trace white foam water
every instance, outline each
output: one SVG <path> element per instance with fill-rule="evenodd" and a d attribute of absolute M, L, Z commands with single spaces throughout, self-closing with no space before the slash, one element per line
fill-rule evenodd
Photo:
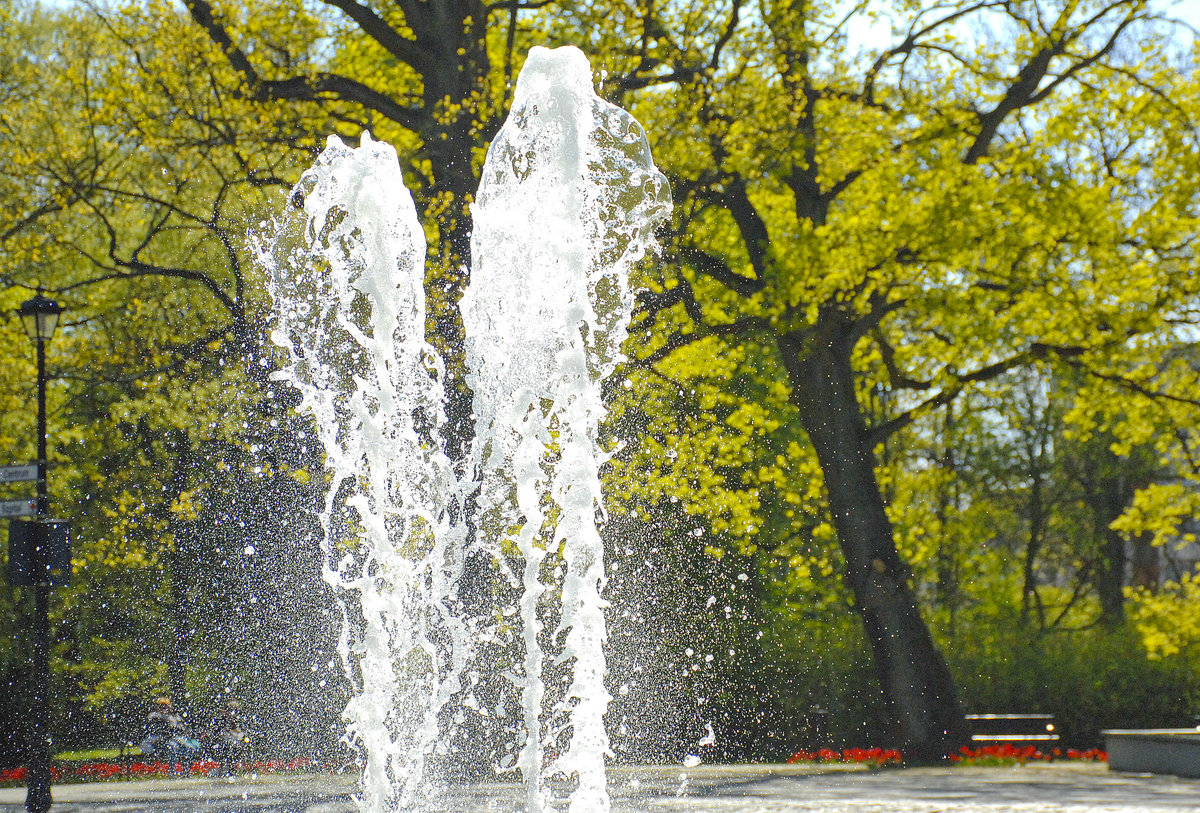
<path fill-rule="evenodd" d="M 519 589 L 517 607 L 494 607 L 489 619 L 519 617 L 516 662 L 493 664 L 515 685 L 522 711 L 511 766 L 523 776 L 528 813 L 552 812 L 551 778 L 567 780 L 570 813 L 608 812 L 605 657 L 603 510 L 599 471 L 607 457 L 598 436 L 605 413 L 600 387 L 619 362 L 634 301 L 628 273 L 653 245 L 653 229 L 670 210 L 668 183 L 653 166 L 644 132 L 631 115 L 596 96 L 587 59 L 577 48 L 533 49 L 518 79 L 512 112 L 488 152 L 473 214 L 471 282 L 461 304 L 476 424 L 471 483 L 460 483 L 442 449 L 442 362 L 424 339 L 423 237 L 411 198 L 404 188 L 393 150 L 366 137 L 356 150 L 333 138 L 293 194 L 304 215 L 282 223 L 262 254 L 271 271 L 276 323 L 272 337 L 290 356 L 281 377 L 297 388 L 323 442 L 330 485 L 323 518 L 327 580 L 347 599 L 341 651 L 355 694 L 345 712 L 348 739 L 364 756 L 363 811 L 433 810 L 441 787 L 434 766 L 464 712 L 486 713 L 463 678 L 485 624 L 466 617 L 456 594 L 468 549 L 491 551 L 499 574 Z M 462 515 L 467 489 L 478 488 L 475 538 L 468 540 Z"/>
<path fill-rule="evenodd" d="M 524 651 L 519 673 L 525 739 L 516 763 L 527 785 L 529 813 L 551 809 L 545 779 L 556 776 L 575 781 L 569 809 L 574 813 L 608 811 L 604 766 L 609 743 L 602 719 L 610 697 L 605 686 L 604 558 L 597 524 L 603 515 L 599 470 L 606 458 L 597 437 L 605 413 L 600 387 L 619 361 L 633 304 L 628 272 L 653 242 L 653 228 L 670 208 L 667 183 L 654 167 L 643 131 L 631 115 L 595 96 L 587 58 L 575 48 L 533 48 L 518 79 L 511 114 L 489 149 L 475 205 L 471 280 L 461 304 L 477 428 L 474 461 L 481 480 L 479 533 L 501 562 L 505 542 L 514 542 L 522 560 L 521 639 Z M 547 692 L 547 656 L 571 668 L 565 692 Z"/>
<path fill-rule="evenodd" d="M 353 601 L 344 602 L 345 622 L 339 649 L 355 694 L 344 712 L 348 738 L 363 756 L 363 810 L 416 810 L 437 795 L 439 783 L 430 763 L 445 740 L 438 723 L 444 707 L 459 693 L 461 673 L 470 653 L 470 636 L 455 595 L 463 564 L 465 532 L 457 508 L 460 492 L 449 460 L 441 450 L 440 432 L 444 418 L 440 358 L 425 341 L 424 262 L 426 244 L 411 197 L 405 188 L 393 148 L 363 135 L 361 146 L 353 150 L 334 137 L 294 190 L 292 200 L 304 213 L 281 228 L 267 248 L 275 310 L 273 340 L 287 351 L 290 362 L 280 377 L 298 389 L 324 448 L 329 489 L 323 516 L 326 582 Z"/>

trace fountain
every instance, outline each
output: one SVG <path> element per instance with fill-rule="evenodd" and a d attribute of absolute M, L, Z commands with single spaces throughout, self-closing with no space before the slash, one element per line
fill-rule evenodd
<path fill-rule="evenodd" d="M 345 711 L 346 740 L 362 754 L 363 781 L 358 807 L 369 811 L 435 809 L 445 786 L 440 770 L 456 731 L 467 722 L 509 743 L 496 768 L 520 773 L 529 813 L 555 811 L 554 779 L 569 786 L 569 813 L 608 811 L 604 597 L 606 578 L 599 526 L 604 516 L 599 470 L 606 457 L 598 436 L 605 411 L 599 388 L 619 362 L 633 303 L 628 273 L 653 244 L 653 228 L 670 210 L 666 181 L 653 165 L 643 131 L 631 115 L 595 96 L 587 58 L 575 48 L 534 49 L 518 79 L 511 114 L 489 150 L 473 214 L 471 283 L 462 301 L 468 380 L 475 397 L 476 436 L 466 476 L 460 476 L 442 447 L 443 362 L 424 339 L 424 237 L 392 149 L 365 134 L 356 150 L 333 138 L 292 194 L 299 214 L 281 222 L 261 253 L 277 308 L 273 339 L 291 359 L 281 376 L 298 390 L 324 445 L 329 488 L 324 511 L 325 579 L 346 599 L 339 651 L 355 694 Z M 469 612 L 457 593 L 466 558 L 485 551 L 517 600 L 481 615 Z M 482 641 L 513 655 L 488 664 L 503 680 L 480 680 Z M 476 509 L 471 535 L 465 515 L 474 493 Z M 510 693 L 481 690 L 497 683 L 512 687 Z"/>

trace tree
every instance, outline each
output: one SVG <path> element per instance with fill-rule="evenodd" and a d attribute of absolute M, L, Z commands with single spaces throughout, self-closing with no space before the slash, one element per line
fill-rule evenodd
<path fill-rule="evenodd" d="M 819 466 L 848 581 L 873 650 L 877 674 L 908 750 L 933 758 L 964 731 L 953 681 L 921 618 L 905 561 L 899 556 L 876 455 L 882 444 L 919 418 L 1009 371 L 1050 359 L 1073 367 L 1105 389 L 1106 402 L 1134 397 L 1194 410 L 1193 377 L 1176 363 L 1174 379 L 1157 372 L 1195 320 L 1193 185 L 1189 169 L 1197 160 L 1194 88 L 1172 77 L 1163 56 L 1171 50 L 1145 2 L 959 3 L 906 7 L 896 43 L 880 48 L 853 48 L 850 22 L 869 15 L 866 7 L 783 1 L 751 11 L 738 2 L 677 17 L 640 4 L 625 10 L 637 53 L 609 64 L 611 92 L 624 98 L 645 81 L 622 67 L 650 65 L 683 87 L 678 95 L 657 94 L 635 107 L 654 139 L 655 156 L 672 171 L 679 208 L 667 266 L 641 304 L 646 348 L 634 362 L 686 393 L 705 371 L 666 366 L 700 344 L 738 359 L 769 354 L 784 374 L 787 409 L 763 400 L 763 420 L 783 424 L 794 415 Z M 887 409 L 875 416 L 866 408 L 882 392 Z M 793 477 L 808 469 L 795 457 Z"/>
<path fill-rule="evenodd" d="M 958 399 L 953 422 L 935 414 L 909 427 L 901 438 L 908 457 L 895 480 L 899 492 L 891 501 L 902 552 L 920 545 L 920 538 L 965 542 L 942 550 L 914 574 L 919 585 L 936 580 L 937 592 L 927 603 L 932 610 L 947 614 L 947 637 L 954 643 L 954 617 L 958 609 L 971 604 L 994 625 L 1014 624 L 1028 634 L 1086 629 L 1100 623 L 1112 630 L 1123 625 L 1124 588 L 1146 578 L 1139 563 L 1126 578 L 1127 565 L 1146 560 L 1149 547 L 1143 534 L 1129 537 L 1112 526 L 1132 505 L 1136 493 L 1169 473 L 1151 447 L 1137 445 L 1118 455 L 1113 433 L 1092 431 L 1084 434 L 1066 420 L 1068 407 L 1075 399 L 1073 370 L 1042 365 L 1001 375 L 989 388 Z M 945 589 L 943 571 L 970 573 L 966 583 L 953 577 L 953 589 Z"/>
<path fill-rule="evenodd" d="M 313 605 L 328 604 L 310 528 L 289 519 L 294 509 L 311 504 L 317 484 L 305 485 L 316 451 L 296 437 L 297 426 L 267 382 L 270 361 L 262 354 L 263 286 L 250 261 L 246 226 L 271 211 L 274 189 L 289 186 L 328 120 L 302 124 L 311 111 L 290 109 L 270 118 L 237 101 L 229 83 L 237 74 L 198 67 L 224 64 L 205 35 L 179 14 L 166 14 L 152 32 L 138 15 L 76 14 L 27 8 L 6 17 L 4 94 L 10 103 L 0 115 L 11 204 L 0 218 L 3 301 L 13 306 L 40 286 L 69 308 L 52 348 L 54 503 L 74 524 L 75 585 L 57 592 L 56 616 L 65 622 L 55 660 L 76 735 L 131 736 L 146 696 L 169 691 L 181 702 L 237 688 L 245 699 L 267 698 L 280 680 L 230 643 L 255 638 L 230 626 L 241 615 L 271 618 L 257 643 L 284 661 L 301 658 L 304 666 L 290 673 L 328 682 L 336 693 L 336 676 L 319 651 L 333 627 Z M 302 701 L 269 714 L 311 731 L 330 710 Z M 24 366 L 7 363 L 14 398 L 32 390 Z M 285 602 L 308 611 L 315 624 L 290 624 Z M 270 560 L 281 571 L 269 580 L 254 563 Z M 9 436 L 9 419 L 29 409 L 5 410 L 4 436 Z M 291 539 L 312 554 L 287 549 Z"/>
<path fill-rule="evenodd" d="M 469 264 L 471 223 L 468 205 L 476 187 L 483 148 L 502 122 L 497 114 L 511 79 L 519 3 L 487 6 L 479 0 L 442 0 L 373 5 L 350 0 L 327 0 L 313 11 L 305 3 L 288 3 L 264 18 L 258 9 L 190 0 L 185 4 L 193 20 L 219 48 L 241 80 L 240 95 L 265 105 L 314 102 L 353 110 L 398 147 L 435 238 L 430 240 L 433 275 L 429 306 L 435 325 L 434 342 L 448 362 L 452 377 L 447 407 L 449 451 L 460 460 L 470 438 L 470 396 L 462 381 L 462 325 L 457 309 Z M 338 45 L 331 59 L 323 62 L 298 58 L 319 49 L 321 37 L 334 37 Z M 283 38 L 284 26 L 298 16 L 320 21 L 298 37 L 291 31 Z M 507 38 L 500 47 L 495 17 L 503 9 L 509 10 Z M 503 71 L 495 65 L 501 46 Z"/>
<path fill-rule="evenodd" d="M 1161 317 L 1186 309 L 1195 285 L 1169 287 L 1165 279 L 1190 254 L 1186 158 L 1196 152 L 1187 99 L 1161 70 L 1163 61 L 1126 53 L 1134 35 L 1155 36 L 1144 2 L 961 4 L 910 11 L 898 43 L 857 54 L 847 49 L 849 25 L 865 8 L 843 19 L 831 4 L 765 3 L 755 14 L 736 0 L 722 7 L 697 9 L 615 3 L 554 8 L 537 18 L 551 37 L 592 42 L 603 52 L 609 93 L 640 108 L 682 201 L 667 269 L 644 301 L 643 322 L 653 344 L 637 363 L 648 369 L 702 341 L 710 351 L 747 350 L 741 359 L 770 357 L 786 390 L 784 411 L 764 403 L 765 414 L 793 420 L 803 431 L 791 476 L 813 471 L 798 462 L 812 448 L 856 603 L 872 645 L 881 682 L 911 751 L 935 755 L 962 729 L 952 682 L 919 614 L 877 476 L 876 448 L 921 415 L 1010 370 L 1051 356 L 1150 393 L 1145 380 L 1113 370 L 1116 356 L 1153 353 L 1141 336 L 1169 345 L 1181 332 Z M 187 4 L 193 18 L 223 50 L 253 100 L 353 103 L 397 127 L 397 138 L 422 180 L 421 201 L 440 238 L 439 345 L 453 360 L 458 328 L 452 308 L 462 282 L 468 200 L 481 147 L 494 127 L 520 34 L 521 5 L 442 2 L 380 6 L 332 0 L 323 5 L 347 46 L 336 63 L 298 68 L 286 50 L 247 47 L 255 20 L 199 1 Z M 889 393 L 890 412 L 868 424 L 864 403 L 874 390 Z M 1112 299 L 1133 268 L 1150 283 L 1115 303 Z M 1000 33 L 991 38 L 966 34 L 971 23 Z M 372 57 L 387 71 L 360 73 Z M 1142 112 L 1135 121 L 1124 118 L 1131 102 Z"/>

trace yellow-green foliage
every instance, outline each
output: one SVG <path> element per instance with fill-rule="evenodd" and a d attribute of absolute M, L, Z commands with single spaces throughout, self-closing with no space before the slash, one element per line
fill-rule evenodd
<path fill-rule="evenodd" d="M 1170 582 L 1155 593 L 1143 587 L 1129 590 L 1131 620 L 1140 634 L 1147 654 L 1152 660 L 1179 659 L 1190 663 L 1194 669 L 1200 670 L 1200 604 L 1200 578 L 1195 574 L 1183 574 L 1178 582 Z"/>
<path fill-rule="evenodd" d="M 1167 38 L 1134 22 L 1122 47 L 1091 60 L 1122 15 L 1145 16 L 1144 0 L 1113 4 L 1096 20 L 1094 3 L 1044 3 L 1036 23 L 1021 6 L 765 2 L 753 8 L 734 4 L 610 2 L 488 9 L 484 19 L 454 20 L 455 56 L 480 43 L 486 64 L 454 66 L 482 72 L 459 98 L 422 99 L 428 83 L 452 76 L 421 76 L 332 6 L 304 2 L 214 3 L 217 16 L 261 79 L 309 82 L 333 70 L 412 112 L 407 124 L 323 90 L 305 99 L 264 99 L 178 3 L 154 0 L 45 9 L 0 3 L 0 269 L 0 309 L 11 310 L 38 284 L 59 290 L 69 322 L 51 347 L 54 492 L 65 513 L 87 524 L 75 554 L 80 580 L 104 581 L 129 606 L 151 606 L 180 523 L 192 520 L 236 482 L 223 461 L 256 453 L 249 435 L 259 383 L 241 366 L 268 311 L 248 237 L 329 132 L 355 137 L 365 127 L 395 144 L 415 189 L 431 245 L 431 324 L 452 322 L 460 268 L 445 237 L 461 221 L 471 193 L 447 187 L 438 172 L 477 170 L 527 45 L 540 41 L 584 44 L 608 92 L 637 113 L 676 189 L 676 215 L 659 264 L 645 270 L 644 288 L 675 304 L 639 312 L 613 414 L 614 434 L 625 442 L 606 473 L 613 512 L 677 506 L 709 531 L 695 540 L 709 556 L 753 555 L 785 595 L 841 607 L 840 558 L 826 502 L 825 480 L 799 421 L 783 338 L 805 347 L 820 319 L 834 313 L 864 325 L 848 355 L 867 428 L 913 417 L 915 422 L 877 437 L 878 477 L 900 550 L 919 585 L 935 584 L 941 556 L 962 563 L 956 578 L 1013 604 L 1018 572 L 1011 550 L 992 541 L 1015 536 L 1019 513 L 977 483 L 964 495 L 944 455 L 903 453 L 935 432 L 924 420 L 962 395 L 1012 396 L 988 370 L 1007 364 L 1081 373 L 1066 419 L 1077 437 L 1110 436 L 1117 456 L 1150 449 L 1172 475 L 1188 471 L 1196 421 L 1195 317 L 1200 278 L 1196 272 L 1200 81 L 1168 62 Z M 0 445 L 19 459 L 31 458 L 32 357 L 13 320 L 0 320 Z M 1113 528 L 1170 540 L 1196 502 L 1191 481 L 1148 488 Z M 986 154 L 964 161 L 986 113 L 1001 104 L 1031 56 L 1061 43 L 1037 98 L 1010 114 Z M 88 673 L 96 698 L 122 681 L 157 681 L 112 640 L 96 635 L 88 656 L 126 671 Z M 852 46 L 846 25 L 856 18 L 913 27 L 913 47 Z M 1186 580 L 1173 592 L 1130 599 L 1151 629 L 1179 629 L 1154 607 L 1195 593 Z M 415 35 L 399 4 L 372 4 L 403 41 Z M 465 121 L 468 143 L 452 168 L 443 156 L 450 124 Z M 78 593 L 65 592 L 66 615 L 85 620 L 89 611 Z M 703 251 L 728 270 L 722 279 L 687 251 Z M 784 600 L 781 624 L 798 617 L 803 603 Z M 1077 571 L 1085 558 L 1067 552 L 1057 564 Z M 762 223 L 748 223 L 731 204 L 741 201 Z"/>
<path fill-rule="evenodd" d="M 1195 534 L 1182 531 L 1182 524 L 1200 514 L 1200 491 L 1194 481 L 1184 482 L 1154 483 L 1140 490 L 1124 515 L 1111 524 L 1113 528 L 1130 536 L 1150 534 L 1154 544 L 1159 546 L 1183 544 L 1196 541 Z"/>
<path fill-rule="evenodd" d="M 1013 33 L 981 44 L 956 25 L 923 27 L 937 17 L 925 9 L 913 39 L 928 46 L 888 55 L 875 45 L 857 52 L 847 46 L 844 15 L 864 12 L 820 3 L 766 5 L 729 32 L 729 8 L 655 10 L 618 3 L 608 24 L 630 37 L 631 51 L 598 55 L 610 74 L 659 72 L 721 46 L 722 60 L 671 88 L 622 97 L 646 123 L 657 160 L 678 180 L 676 236 L 650 289 L 660 298 L 686 288 L 677 303 L 634 325 L 640 340 L 630 378 L 656 430 L 637 434 L 647 459 L 671 462 L 633 467 L 637 488 L 669 493 L 722 532 L 747 537 L 771 525 L 773 540 L 829 541 L 818 471 L 797 420 L 780 340 L 807 337 L 830 311 L 868 323 L 851 355 L 867 426 L 914 415 L 986 386 L 1005 387 L 991 368 L 1064 364 L 1096 374 L 1080 391 L 1069 419 L 1078 433 L 1111 428 L 1118 455 L 1150 445 L 1169 462 L 1181 464 L 1196 415 L 1197 372 L 1188 352 L 1200 279 L 1186 264 L 1195 247 L 1198 146 L 1188 123 L 1198 100 L 1195 80 L 1172 75 L 1162 52 L 1116 53 L 1076 66 L 1077 76 L 1010 114 L 999 137 L 977 159 L 964 159 L 981 128 L 977 113 L 1001 104 L 1022 67 L 1053 37 L 1067 36 L 1099 45 L 1103 36 L 1077 4 L 1055 5 L 1045 32 L 1013 19 Z M 938 550 L 972 545 L 972 530 L 983 518 L 969 504 L 947 509 L 921 502 L 936 478 L 954 476 L 896 457 L 878 472 L 903 554 L 926 579 Z M 757 246 L 731 204 L 741 189 L 770 240 Z M 709 272 L 687 252 L 699 249 L 723 264 L 723 275 Z M 915 9 L 893 4 L 894 30 L 903 30 Z M 1136 18 L 1146 10 L 1133 3 L 1120 11 Z"/>

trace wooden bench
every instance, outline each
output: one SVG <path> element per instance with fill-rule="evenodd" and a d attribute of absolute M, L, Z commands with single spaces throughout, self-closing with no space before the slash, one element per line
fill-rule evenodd
<path fill-rule="evenodd" d="M 1059 739 L 1052 714 L 1021 714 L 986 713 L 982 714 L 966 714 L 966 720 L 971 731 L 971 741 L 980 746 L 1003 743 L 1042 746 L 1057 743 Z"/>

